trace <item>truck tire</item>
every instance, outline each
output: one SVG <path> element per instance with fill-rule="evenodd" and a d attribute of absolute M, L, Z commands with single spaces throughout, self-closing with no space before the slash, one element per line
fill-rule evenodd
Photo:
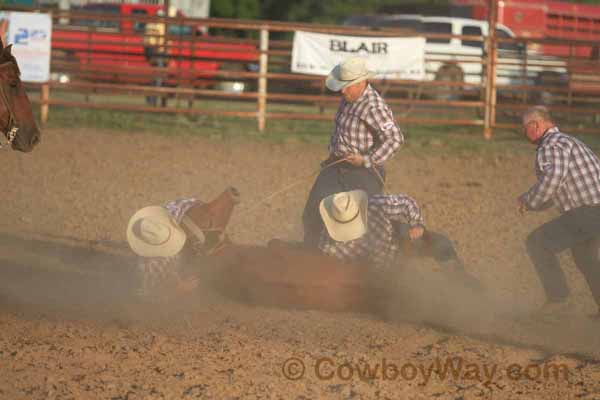
<path fill-rule="evenodd" d="M 450 82 L 455 83 L 460 82 L 464 82 L 464 73 L 462 69 L 456 65 L 452 64 L 443 64 L 438 70 L 435 75 L 435 81 L 440 82 Z M 436 100 L 444 101 L 459 100 L 462 96 L 462 86 L 438 86 L 433 96 Z"/>

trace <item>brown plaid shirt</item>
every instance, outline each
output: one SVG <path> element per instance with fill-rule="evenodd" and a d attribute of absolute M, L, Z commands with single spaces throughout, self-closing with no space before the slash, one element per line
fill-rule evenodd
<path fill-rule="evenodd" d="M 374 195 L 369 198 L 368 203 L 367 232 L 361 237 L 351 241 L 341 242 L 331 239 L 325 228 L 320 236 L 319 248 L 325 254 L 335 257 L 344 261 L 362 263 L 380 268 L 390 267 L 396 256 L 398 248 L 398 241 L 394 234 L 394 229 L 391 221 L 407 221 L 411 226 L 424 223 L 420 209 L 415 200 L 408 196 L 401 194 L 397 195 Z"/>
<path fill-rule="evenodd" d="M 529 210 L 537 210 L 555 200 L 562 213 L 584 205 L 600 205 L 600 160 L 583 142 L 569 135 L 560 132 L 557 127 L 552 127 L 545 133 L 537 147 L 535 168 L 538 181 L 521 197 Z"/>
<path fill-rule="evenodd" d="M 349 103 L 343 98 L 336 114 L 334 131 L 330 140 L 329 149 L 330 155 L 338 158 L 342 158 L 350 154 L 357 152 L 365 156 L 365 167 L 370 168 L 373 164 L 381 165 L 397 151 L 404 142 L 404 136 L 395 121 L 392 112 L 380 95 L 371 85 L 367 85 L 362 95 L 355 102 Z"/>

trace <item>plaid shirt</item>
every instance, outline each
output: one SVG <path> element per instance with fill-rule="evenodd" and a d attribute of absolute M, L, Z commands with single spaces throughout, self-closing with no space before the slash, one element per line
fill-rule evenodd
<path fill-rule="evenodd" d="M 343 99 L 336 114 L 334 132 L 330 140 L 329 149 L 330 155 L 338 158 L 342 158 L 350 154 L 357 152 L 365 156 L 365 167 L 370 168 L 373 164 L 381 165 L 397 151 L 404 142 L 404 136 L 395 121 L 392 112 L 379 94 L 371 85 L 367 85 L 361 96 L 354 102 L 350 103 Z"/>
<path fill-rule="evenodd" d="M 595 205 L 600 204 L 600 160 L 584 143 L 573 137 L 560 132 L 556 126 L 548 130 L 542 138 L 537 148 L 535 169 L 538 180 L 521 198 L 529 210 L 538 210 L 543 208 L 555 199 L 561 211 L 564 212 L 585 205 Z"/>
<path fill-rule="evenodd" d="M 151 295 L 154 289 L 158 287 L 162 283 L 166 281 L 178 279 L 181 256 L 181 252 L 173 256 L 167 257 L 139 257 L 138 270 L 141 279 L 140 286 L 138 291 L 140 295 L 145 296 Z M 164 206 L 179 225 L 181 222 L 186 212 L 193 206 L 197 204 L 202 204 L 202 202 L 194 198 L 182 198 L 166 203 Z"/>
<path fill-rule="evenodd" d="M 412 226 L 424 223 L 421 212 L 415 200 L 405 195 L 374 195 L 369 198 L 368 203 L 367 232 L 360 238 L 345 242 L 341 242 L 331 239 L 325 228 L 320 236 L 319 248 L 323 253 L 337 258 L 343 261 L 365 263 L 380 268 L 390 267 L 395 259 L 398 248 L 398 241 L 394 236 L 394 229 L 391 221 L 406 221 Z"/>

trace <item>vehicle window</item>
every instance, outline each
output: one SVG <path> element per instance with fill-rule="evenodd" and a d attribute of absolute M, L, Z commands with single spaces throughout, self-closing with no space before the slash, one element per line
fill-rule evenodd
<path fill-rule="evenodd" d="M 192 33 L 192 27 L 187 25 L 173 25 L 169 24 L 168 31 L 169 35 L 191 35 Z"/>
<path fill-rule="evenodd" d="M 498 48 L 504 50 L 518 51 L 519 49 L 519 43 L 515 42 L 498 42 Z M 511 35 L 506 31 L 501 28 L 497 28 L 496 31 L 497 38 L 512 38 L 513 36 Z"/>
<path fill-rule="evenodd" d="M 452 34 L 452 26 L 450 23 L 432 22 L 424 22 L 423 25 L 423 33 L 447 34 Z M 427 38 L 426 41 L 428 43 L 450 43 L 451 38 Z"/>
<path fill-rule="evenodd" d="M 482 32 L 481 27 L 477 26 L 463 26 L 461 34 L 467 36 L 482 36 Z M 465 46 L 483 48 L 483 40 L 462 40 L 462 45 Z"/>
<path fill-rule="evenodd" d="M 145 30 L 146 22 L 140 21 L 135 21 L 133 27 L 134 31 L 137 32 L 142 32 L 142 34 Z M 147 15 L 147 11 L 143 9 L 133 9 L 131 13 L 134 17 L 139 16 L 145 16 Z"/>
<path fill-rule="evenodd" d="M 72 25 L 78 26 L 100 28 L 105 28 L 117 30 L 119 29 L 119 20 L 107 20 L 92 18 L 77 18 L 72 20 Z M 96 4 L 92 5 L 84 5 L 80 10 L 87 13 L 97 13 L 107 15 L 118 15 L 120 11 L 119 5 L 105 4 Z"/>

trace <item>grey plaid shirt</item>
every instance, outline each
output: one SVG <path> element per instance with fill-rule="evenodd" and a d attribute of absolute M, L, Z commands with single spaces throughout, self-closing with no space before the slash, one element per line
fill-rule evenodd
<path fill-rule="evenodd" d="M 404 142 L 404 136 L 395 121 L 392 112 L 377 91 L 368 84 L 362 95 L 355 102 L 349 103 L 343 98 L 336 114 L 334 131 L 330 140 L 329 149 L 330 155 L 340 158 L 357 152 L 365 156 L 365 167 L 370 168 L 373 164 L 381 165 L 397 151 Z"/>
<path fill-rule="evenodd" d="M 537 148 L 535 169 L 538 180 L 526 193 L 521 196 L 529 210 L 539 210 L 555 199 L 561 213 L 585 205 L 600 205 L 600 160 L 583 142 L 558 130 L 557 126 L 548 130 L 542 138 Z"/>
<path fill-rule="evenodd" d="M 368 264 L 378 268 L 385 268 L 391 266 L 396 256 L 398 248 L 398 241 L 394 234 L 394 229 L 391 221 L 406 221 L 412 226 L 424 223 L 421 212 L 415 200 L 408 196 L 399 194 L 400 195 L 374 195 L 369 198 L 368 203 L 367 232 L 361 237 L 352 241 L 340 242 L 331 239 L 325 228 L 320 236 L 319 248 L 324 254 L 335 257 L 344 261 Z"/>

